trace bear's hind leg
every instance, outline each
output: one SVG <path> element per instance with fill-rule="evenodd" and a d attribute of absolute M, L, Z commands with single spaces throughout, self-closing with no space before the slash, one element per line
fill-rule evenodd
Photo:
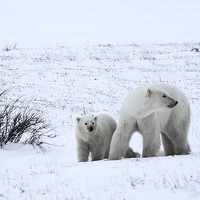
<path fill-rule="evenodd" d="M 175 131 L 174 134 L 178 136 L 172 139 L 174 139 L 174 143 L 175 155 L 185 155 L 190 154 L 191 151 L 190 148 L 187 138 L 188 137 L 184 134 L 183 133 L 183 132 L 180 133 L 179 131 Z"/>
<path fill-rule="evenodd" d="M 168 138 L 166 134 L 162 133 L 161 132 L 162 142 L 164 147 L 165 153 L 166 156 L 173 155 L 175 155 L 174 145 L 173 145 L 172 141 Z"/>
<path fill-rule="evenodd" d="M 134 150 L 130 147 L 129 147 L 124 156 L 124 158 L 139 158 L 142 156 L 138 153 L 133 151 Z"/>
<path fill-rule="evenodd" d="M 190 122 L 190 112 L 189 108 L 185 108 L 185 111 L 181 110 L 181 108 L 178 109 L 180 110 L 172 110 L 174 111 L 172 116 L 167 125 L 165 128 L 164 132 L 167 136 L 172 142 L 174 147 L 175 155 L 186 155 L 190 153 L 190 148 L 188 140 L 188 134 Z M 182 106 L 184 110 L 184 103 Z M 180 104 L 179 105 L 180 107 Z"/>
<path fill-rule="evenodd" d="M 190 153 L 190 148 L 187 137 L 187 132 L 186 134 L 184 130 L 178 130 L 173 128 L 170 132 L 166 133 L 167 135 L 173 143 L 175 153 L 173 154 L 176 155 L 186 155 Z"/>

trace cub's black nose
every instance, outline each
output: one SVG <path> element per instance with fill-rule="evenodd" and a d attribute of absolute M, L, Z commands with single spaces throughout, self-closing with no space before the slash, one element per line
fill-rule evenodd
<path fill-rule="evenodd" d="M 92 132 L 93 131 L 93 127 L 92 126 L 88 128 L 89 132 Z"/>

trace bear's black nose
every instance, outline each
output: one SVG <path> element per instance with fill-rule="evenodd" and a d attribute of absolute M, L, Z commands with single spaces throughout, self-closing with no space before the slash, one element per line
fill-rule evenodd
<path fill-rule="evenodd" d="M 175 101 L 173 102 L 166 107 L 172 108 L 175 107 L 178 103 L 178 101 Z"/>
<path fill-rule="evenodd" d="M 88 128 L 89 132 L 92 132 L 93 131 L 93 127 L 91 126 Z"/>

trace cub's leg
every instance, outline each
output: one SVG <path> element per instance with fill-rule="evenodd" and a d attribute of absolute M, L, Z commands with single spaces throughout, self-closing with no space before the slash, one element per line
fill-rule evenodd
<path fill-rule="evenodd" d="M 88 161 L 89 153 L 89 145 L 85 142 L 82 140 L 78 138 L 77 139 L 77 149 L 78 161 L 81 162 L 86 162 Z"/>

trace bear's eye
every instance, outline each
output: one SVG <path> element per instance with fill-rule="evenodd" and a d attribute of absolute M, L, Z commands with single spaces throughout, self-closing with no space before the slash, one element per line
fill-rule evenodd
<path fill-rule="evenodd" d="M 84 124 L 87 125 L 87 123 Z"/>
<path fill-rule="evenodd" d="M 163 98 L 166 98 L 166 95 L 163 95 Z"/>
<path fill-rule="evenodd" d="M 91 123 L 94 125 L 94 122 Z"/>

